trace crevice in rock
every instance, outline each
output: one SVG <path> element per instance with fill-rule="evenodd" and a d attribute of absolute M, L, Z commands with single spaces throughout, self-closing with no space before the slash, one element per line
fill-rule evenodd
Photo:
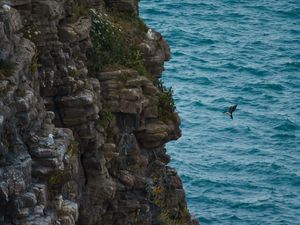
<path fill-rule="evenodd" d="M 52 97 L 54 106 L 53 110 L 55 114 L 56 115 L 58 116 L 60 124 L 55 124 L 56 126 L 61 127 L 68 127 L 64 124 L 63 115 L 61 111 L 61 108 L 59 107 L 57 102 L 56 100 L 57 96 L 54 96 L 53 99 Z"/>

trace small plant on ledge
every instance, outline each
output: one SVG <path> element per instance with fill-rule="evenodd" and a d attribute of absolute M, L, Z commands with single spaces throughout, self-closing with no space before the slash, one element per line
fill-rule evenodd
<path fill-rule="evenodd" d="M 72 8 L 71 17 L 69 18 L 70 22 L 75 22 L 79 17 L 88 15 L 88 8 L 84 5 L 77 2 L 75 2 L 72 4 Z"/>
<path fill-rule="evenodd" d="M 99 115 L 100 119 L 99 117 L 99 122 L 100 126 L 101 126 L 105 129 L 107 129 L 113 118 L 113 116 L 112 112 L 104 110 L 100 112 Z"/>
<path fill-rule="evenodd" d="M 33 74 L 43 65 L 38 63 L 40 53 L 39 50 L 36 49 L 34 56 L 32 57 L 31 66 L 30 64 L 31 73 Z"/>
<path fill-rule="evenodd" d="M 152 203 L 160 208 L 159 221 L 166 225 L 186 225 L 189 218 L 189 213 L 187 207 L 182 202 L 178 202 L 178 214 L 177 212 L 175 216 L 170 210 L 167 205 L 167 199 L 169 198 L 169 194 L 167 189 L 161 185 L 159 184 L 158 180 L 154 183 L 156 183 L 152 188 L 148 187 L 147 190 L 148 197 Z"/>
<path fill-rule="evenodd" d="M 168 122 L 168 120 L 175 121 L 176 119 L 174 112 L 175 112 L 176 108 L 175 103 L 173 97 L 173 91 L 172 87 L 166 88 L 161 80 L 156 80 L 158 81 L 154 81 L 156 86 L 157 86 L 160 91 L 158 94 L 159 101 L 158 106 L 158 111 L 159 119 L 160 119 L 165 122 Z"/>

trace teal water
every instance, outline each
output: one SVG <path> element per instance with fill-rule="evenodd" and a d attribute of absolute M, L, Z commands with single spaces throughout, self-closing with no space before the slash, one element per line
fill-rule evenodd
<path fill-rule="evenodd" d="M 242 0 L 140 0 L 140 14 L 150 26 L 161 32 L 172 48 L 172 60 L 167 63 L 163 78 L 166 85 L 173 87 L 177 109 L 181 117 L 183 136 L 178 141 L 170 143 L 167 147 L 172 159 L 171 166 L 176 167 L 183 180 L 187 195 L 188 204 L 191 211 L 200 221 L 201 225 L 211 224 L 234 225 L 300 225 L 300 0 L 262 0 L 258 1 Z M 233 120 L 221 113 L 231 104 L 239 104 Z"/>

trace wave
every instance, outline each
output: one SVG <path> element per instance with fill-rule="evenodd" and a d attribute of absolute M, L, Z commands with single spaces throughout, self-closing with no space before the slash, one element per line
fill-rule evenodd
<path fill-rule="evenodd" d="M 217 42 L 215 40 L 203 38 L 199 38 L 201 39 L 197 39 L 197 43 L 200 44 L 211 44 L 209 45 L 214 44 Z"/>
<path fill-rule="evenodd" d="M 288 139 L 295 139 L 296 137 L 296 135 L 292 134 L 274 134 L 276 135 L 272 135 L 271 138 L 275 139 L 279 139 L 283 140 Z"/>
<path fill-rule="evenodd" d="M 248 85 L 250 84 L 246 84 L 245 87 L 242 87 L 241 91 L 247 94 L 248 95 L 250 94 L 259 95 L 263 94 L 263 92 L 255 87 L 254 86 L 252 87 Z M 238 86 L 234 87 L 237 88 L 241 88 Z"/>
<path fill-rule="evenodd" d="M 279 15 L 290 19 L 295 18 L 299 19 L 300 8 L 299 10 L 299 8 L 297 9 L 292 9 L 287 11 L 285 10 L 278 10 L 275 12 L 279 14 Z"/>
<path fill-rule="evenodd" d="M 185 77 L 178 75 L 180 76 L 175 76 L 175 77 L 179 82 L 183 82 L 192 84 L 209 85 L 213 84 L 213 83 L 209 78 L 195 75 L 194 77 L 190 76 L 192 77 L 184 76 Z"/>
<path fill-rule="evenodd" d="M 280 85 L 282 84 L 270 83 L 260 83 L 255 85 L 259 88 L 270 90 L 279 91 L 283 91 L 285 89 L 284 86 Z"/>
<path fill-rule="evenodd" d="M 229 101 L 223 97 L 219 97 L 221 98 L 217 98 L 212 101 L 212 103 L 226 103 Z"/>
<path fill-rule="evenodd" d="M 299 129 L 299 126 L 291 121 L 287 119 L 287 120 L 282 123 L 278 126 L 277 125 L 274 129 L 276 130 L 285 131 L 294 131 Z"/>
<path fill-rule="evenodd" d="M 248 73 L 253 75 L 262 77 L 270 75 L 270 72 L 268 70 L 264 70 L 257 68 L 252 67 L 248 67 L 244 66 L 245 67 L 240 67 L 237 71 L 240 73 Z"/>
<path fill-rule="evenodd" d="M 288 62 L 283 65 L 287 66 L 291 66 L 295 67 L 300 68 L 300 62 L 296 61 L 292 62 Z"/>
<path fill-rule="evenodd" d="M 192 104 L 194 106 L 197 108 L 205 106 L 205 104 L 204 104 L 199 100 L 195 101 L 193 101 Z"/>
<path fill-rule="evenodd" d="M 232 127 L 228 127 L 222 130 L 222 131 L 234 134 L 240 133 L 240 130 L 238 128 Z"/>

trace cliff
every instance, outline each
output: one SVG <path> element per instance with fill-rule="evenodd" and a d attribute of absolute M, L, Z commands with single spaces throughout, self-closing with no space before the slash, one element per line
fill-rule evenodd
<path fill-rule="evenodd" d="M 190 215 L 187 208 L 182 183 L 175 170 L 167 166 L 171 158 L 166 154 L 165 143 L 180 137 L 179 121 L 172 98 L 172 90 L 166 89 L 159 80 L 163 67 L 164 61 L 171 57 L 168 45 L 160 34 L 146 26 L 138 16 L 138 0 L 11 0 L 0 2 L 0 224 L 11 225 L 58 225 L 103 225 L 198 224 Z"/>

